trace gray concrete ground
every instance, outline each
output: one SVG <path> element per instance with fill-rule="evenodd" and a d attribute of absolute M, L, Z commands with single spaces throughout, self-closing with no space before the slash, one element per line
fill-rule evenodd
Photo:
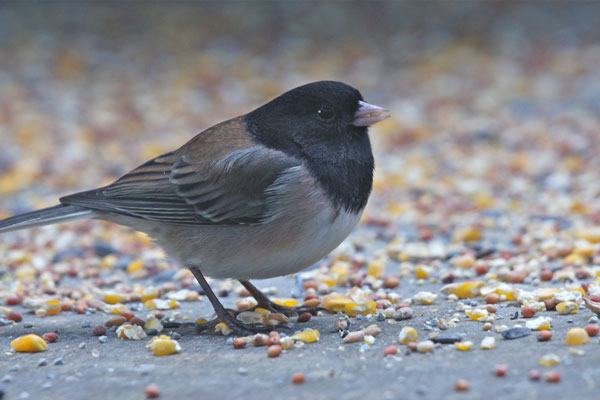
<path fill-rule="evenodd" d="M 441 306 L 414 306 L 415 318 L 395 324 L 376 322 L 384 330 L 371 347 L 362 352 L 360 344 L 342 345 L 338 333 L 334 331 L 335 315 L 326 315 L 314 318 L 306 324 L 295 324 L 299 328 L 310 327 L 321 331 L 320 342 L 289 351 L 274 359 L 267 358 L 265 347 L 234 350 L 224 337 L 196 333 L 190 328 L 180 329 L 182 352 L 174 356 L 155 357 L 145 347 L 146 341 L 126 341 L 117 339 L 112 331 L 104 344 L 90 334 L 91 328 L 82 326 L 88 322 L 93 326 L 103 323 L 108 318 L 103 313 L 84 317 L 69 313 L 53 318 L 26 317 L 34 327 L 25 329 L 23 323 L 0 329 L 0 347 L 4 350 L 0 359 L 0 368 L 7 399 L 143 399 L 146 385 L 154 382 L 160 387 L 162 399 L 330 399 L 341 396 L 345 399 L 563 399 L 571 396 L 580 400 L 599 398 L 600 370 L 600 349 L 597 338 L 580 348 L 584 353 L 578 356 L 564 344 L 562 335 L 572 325 L 582 326 L 591 315 L 587 310 L 571 316 L 558 316 L 552 313 L 555 336 L 551 342 L 539 343 L 534 335 L 510 341 L 503 340 L 496 332 L 497 349 L 489 351 L 479 350 L 478 344 L 486 334 L 480 322 L 465 322 L 448 331 L 464 335 L 477 346 L 469 352 L 459 352 L 451 345 L 442 345 L 430 354 L 405 353 L 403 348 L 397 357 L 383 357 L 383 348 L 397 341 L 398 333 L 403 326 L 415 326 L 422 337 L 426 335 L 425 322 L 433 317 L 450 317 L 454 312 L 451 303 L 444 302 Z M 48 352 L 33 354 L 11 354 L 7 352 L 11 338 L 31 331 L 41 334 L 48 331 L 58 331 L 60 341 L 49 345 Z M 561 373 L 563 382 L 556 384 L 529 381 L 528 374 L 529 369 L 539 369 L 542 373 L 551 369 L 538 366 L 538 359 L 549 352 L 561 357 L 561 364 L 553 369 Z M 182 312 L 201 315 L 211 312 L 206 300 L 200 303 L 184 303 Z M 281 294 L 289 292 L 292 280 L 287 277 L 259 283 L 262 287 L 276 285 L 287 288 Z M 504 304 L 498 308 L 498 316 L 511 326 L 510 316 L 518 309 Z M 467 379 L 471 385 L 470 391 L 458 394 L 452 388 L 458 378 Z M 497 363 L 507 363 L 509 370 L 508 375 L 500 379 L 493 375 Z M 305 372 L 305 385 L 292 385 L 290 377 L 294 372 Z M 351 328 L 357 328 L 369 322 L 353 319 Z M 399 288 L 402 294 L 410 295 L 416 288 Z M 54 359 L 64 358 L 64 365 L 53 365 Z M 37 366 L 42 358 L 48 361 L 48 366 Z M 232 305 L 234 297 L 224 299 L 225 303 Z M 91 355 L 97 349 L 98 357 Z"/>

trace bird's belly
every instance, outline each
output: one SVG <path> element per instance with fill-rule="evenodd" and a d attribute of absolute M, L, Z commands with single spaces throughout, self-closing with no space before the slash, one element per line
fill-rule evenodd
<path fill-rule="evenodd" d="M 337 247 L 350 233 L 360 218 L 360 213 L 352 213 L 344 211 L 337 211 L 327 207 L 307 218 L 290 215 L 283 215 L 271 222 L 261 226 L 216 226 L 174 227 L 167 231 L 158 232 L 153 235 L 169 254 L 187 267 L 197 267 L 206 275 L 214 278 L 261 279 L 285 275 L 297 272 L 315 263 Z"/>

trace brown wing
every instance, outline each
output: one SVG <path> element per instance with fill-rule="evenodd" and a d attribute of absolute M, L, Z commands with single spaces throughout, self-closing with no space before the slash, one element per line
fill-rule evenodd
<path fill-rule="evenodd" d="M 243 130 L 243 122 L 235 119 L 216 126 L 200 134 L 176 151 L 158 157 L 140 166 L 107 187 L 68 196 L 61 199 L 61 203 L 75 205 L 98 211 L 121 214 L 153 221 L 178 224 L 255 224 L 267 221 L 278 213 L 287 187 L 292 184 L 301 167 L 298 161 L 278 151 L 254 144 Z"/>

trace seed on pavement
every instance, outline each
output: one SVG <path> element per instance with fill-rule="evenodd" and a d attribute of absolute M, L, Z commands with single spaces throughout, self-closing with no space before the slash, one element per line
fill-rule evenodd
<path fill-rule="evenodd" d="M 407 327 L 403 327 L 399 334 L 399 342 L 406 345 L 410 342 L 416 342 L 418 339 L 418 333 L 415 328 L 408 326 Z"/>
<path fill-rule="evenodd" d="M 281 345 L 272 345 L 268 347 L 267 353 L 268 357 L 273 358 L 280 357 L 278 356 L 282 353 L 282 349 Z"/>
<path fill-rule="evenodd" d="M 296 373 L 294 373 L 291 378 L 293 384 L 297 384 L 296 385 L 305 383 L 305 377 L 304 373 L 298 372 Z"/>
<path fill-rule="evenodd" d="M 566 340 L 566 344 L 570 346 L 576 346 L 585 344 L 589 342 L 589 336 L 586 330 L 582 328 L 571 328 L 567 333 Z"/>
<path fill-rule="evenodd" d="M 456 381 L 454 387 L 455 391 L 460 392 L 464 392 L 469 390 L 470 389 L 470 385 L 468 381 L 464 379 L 460 379 Z"/>
<path fill-rule="evenodd" d="M 559 356 L 555 354 L 550 353 L 543 356 L 538 360 L 538 364 L 545 367 L 549 367 L 559 365 L 561 361 Z"/>
<path fill-rule="evenodd" d="M 537 340 L 541 342 L 543 342 L 551 340 L 552 336 L 553 335 L 551 331 L 546 330 L 542 330 L 538 332 L 537 336 Z"/>
<path fill-rule="evenodd" d="M 12 311 L 14 312 L 11 312 L 6 315 L 6 319 L 16 322 L 21 322 L 23 318 L 21 313 Z"/>
<path fill-rule="evenodd" d="M 160 391 L 157 385 L 153 384 L 149 384 L 145 389 L 145 394 L 146 398 L 151 399 L 155 399 L 160 397 Z"/>
<path fill-rule="evenodd" d="M 416 348 L 417 352 L 421 353 L 425 353 L 432 352 L 434 348 L 434 344 L 433 342 L 429 340 L 425 340 L 417 343 Z"/>
<path fill-rule="evenodd" d="M 532 318 L 536 313 L 536 309 L 532 307 L 526 306 L 528 307 L 524 307 L 521 309 L 521 313 L 524 318 Z"/>
<path fill-rule="evenodd" d="M 600 332 L 600 325 L 596 324 L 588 324 L 585 329 L 589 337 L 593 337 L 597 336 Z"/>
<path fill-rule="evenodd" d="M 395 355 L 398 353 L 398 347 L 394 345 L 388 345 L 384 350 L 384 356 L 388 356 Z"/>
<path fill-rule="evenodd" d="M 550 371 L 545 374 L 545 378 L 546 382 L 553 383 L 559 383 L 561 379 L 561 376 L 559 372 L 555 371 Z"/>
<path fill-rule="evenodd" d="M 41 337 L 32 333 L 27 335 L 21 336 L 11 341 L 11 346 L 15 351 L 20 352 L 29 352 L 29 353 L 46 351 L 48 349 L 48 345 L 46 341 Z"/>
<path fill-rule="evenodd" d="M 42 338 L 48 343 L 52 343 L 58 340 L 58 334 L 55 332 L 47 332 L 42 335 Z"/>
<path fill-rule="evenodd" d="M 462 341 L 458 342 L 455 342 L 454 345 L 457 350 L 462 351 L 467 351 L 471 350 L 473 346 L 473 342 L 469 341 Z"/>
<path fill-rule="evenodd" d="M 508 371 L 508 366 L 505 364 L 497 364 L 495 368 L 495 375 L 498 377 L 505 377 Z"/>
<path fill-rule="evenodd" d="M 538 381 L 541 379 L 541 375 L 540 371 L 533 369 L 535 370 L 530 370 L 528 374 L 529 375 L 529 379 L 533 381 Z"/>

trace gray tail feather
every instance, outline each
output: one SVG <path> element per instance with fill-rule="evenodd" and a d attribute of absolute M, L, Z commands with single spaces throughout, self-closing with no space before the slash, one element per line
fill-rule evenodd
<path fill-rule="evenodd" d="M 14 216 L 0 221 L 0 233 L 57 223 L 64 222 L 75 219 L 90 217 L 93 215 L 93 211 L 81 207 L 69 205 L 64 205 L 60 204 L 55 206 Z"/>

